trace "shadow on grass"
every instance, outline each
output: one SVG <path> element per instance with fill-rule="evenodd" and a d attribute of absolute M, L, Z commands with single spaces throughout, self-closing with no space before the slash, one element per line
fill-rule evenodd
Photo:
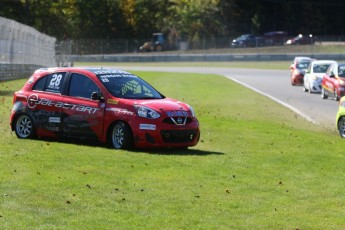
<path fill-rule="evenodd" d="M 156 149 L 134 149 L 129 151 L 136 152 L 145 152 L 149 154 L 158 155 L 170 155 L 193 156 L 197 156 L 216 155 L 221 155 L 225 154 L 221 152 L 209 151 L 187 148 L 189 149 L 183 148 L 169 148 L 165 149 L 163 148 L 160 148 Z"/>
<path fill-rule="evenodd" d="M 127 151 L 135 153 L 136 152 L 141 153 L 145 153 L 155 155 L 171 155 L 192 156 L 196 156 L 217 155 L 221 155 L 225 154 L 221 152 L 209 151 L 201 150 L 197 149 L 185 148 L 132 148 L 127 150 L 125 151 Z M 76 139 L 68 139 L 62 138 L 58 139 L 50 138 L 35 138 L 35 140 L 47 142 L 47 143 L 51 142 L 67 144 L 79 145 L 91 147 L 103 147 L 101 148 L 117 151 L 117 150 L 113 148 L 106 144 L 101 143 L 97 141 L 82 140 Z"/>

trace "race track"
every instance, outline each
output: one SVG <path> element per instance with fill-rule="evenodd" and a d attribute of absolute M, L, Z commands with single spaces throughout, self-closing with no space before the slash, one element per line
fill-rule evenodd
<path fill-rule="evenodd" d="M 177 72 L 209 74 L 216 74 L 224 76 L 256 91 L 284 105 L 309 121 L 322 126 L 328 129 L 335 129 L 335 118 L 338 106 L 338 102 L 336 102 L 331 99 L 321 99 L 320 94 L 312 94 L 303 92 L 302 86 L 291 86 L 290 79 L 289 70 L 273 70 L 251 69 L 224 68 L 210 67 L 151 67 L 129 66 L 116 66 L 117 68 L 127 70 L 172 72 Z"/>

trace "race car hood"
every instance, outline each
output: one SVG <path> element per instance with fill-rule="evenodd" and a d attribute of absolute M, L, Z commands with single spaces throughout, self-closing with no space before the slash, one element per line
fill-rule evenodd
<path fill-rule="evenodd" d="M 137 101 L 136 105 L 141 105 L 154 109 L 158 111 L 173 111 L 180 110 L 189 111 L 189 107 L 188 105 L 184 103 L 173 99 L 168 98 L 164 98 L 166 99 L 157 100 Z"/>

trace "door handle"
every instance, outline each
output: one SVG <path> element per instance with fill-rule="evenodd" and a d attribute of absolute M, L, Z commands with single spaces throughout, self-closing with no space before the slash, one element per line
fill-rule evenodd
<path fill-rule="evenodd" d="M 69 108 L 73 107 L 73 104 L 64 103 L 63 107 Z"/>

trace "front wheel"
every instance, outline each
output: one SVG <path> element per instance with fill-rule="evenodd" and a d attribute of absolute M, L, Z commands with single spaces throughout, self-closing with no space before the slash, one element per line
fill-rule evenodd
<path fill-rule="evenodd" d="M 345 138 L 345 117 L 341 117 L 338 122 L 338 129 L 339 133 L 342 138 Z"/>
<path fill-rule="evenodd" d="M 334 99 L 335 101 L 339 101 L 340 97 L 339 98 L 338 93 L 336 89 L 334 91 Z"/>
<path fill-rule="evenodd" d="M 129 126 L 125 123 L 120 121 L 114 124 L 111 130 L 110 137 L 111 142 L 112 146 L 116 149 L 127 149 L 133 147 L 133 139 L 131 130 Z"/>
<path fill-rule="evenodd" d="M 20 114 L 16 119 L 14 123 L 14 130 L 17 137 L 22 139 L 33 138 L 35 135 L 35 128 L 33 120 L 29 116 L 25 114 Z"/>

